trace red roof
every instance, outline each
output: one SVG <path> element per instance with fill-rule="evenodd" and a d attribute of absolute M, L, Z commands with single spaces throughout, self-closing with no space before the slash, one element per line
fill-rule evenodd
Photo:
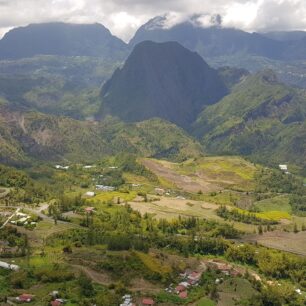
<path fill-rule="evenodd" d="M 145 305 L 154 305 L 154 303 L 153 299 L 148 298 L 144 298 L 142 301 L 142 304 Z"/>
<path fill-rule="evenodd" d="M 51 306 L 61 306 L 62 304 L 60 301 L 56 300 L 51 302 Z"/>
<path fill-rule="evenodd" d="M 84 211 L 89 212 L 93 212 L 95 208 L 93 207 L 88 207 L 84 209 L 86 210 Z"/>
<path fill-rule="evenodd" d="M 19 296 L 19 300 L 22 301 L 26 301 L 24 302 L 31 301 L 33 299 L 33 295 L 29 294 L 23 294 Z"/>
<path fill-rule="evenodd" d="M 189 296 L 188 295 L 187 291 L 182 291 L 184 292 L 180 292 L 179 297 L 183 299 L 185 299 Z"/>
<path fill-rule="evenodd" d="M 176 291 L 181 292 L 186 290 L 186 287 L 182 285 L 178 285 L 176 288 Z"/>

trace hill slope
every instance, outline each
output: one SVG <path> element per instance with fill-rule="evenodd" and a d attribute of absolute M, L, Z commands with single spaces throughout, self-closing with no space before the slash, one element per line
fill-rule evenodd
<path fill-rule="evenodd" d="M 301 165 L 306 165 L 305 158 L 306 146 L 306 97 L 304 91 L 291 88 L 279 83 L 275 75 L 272 71 L 266 71 L 250 76 L 245 80 L 234 88 L 233 92 L 216 104 L 208 107 L 202 112 L 194 126 L 195 134 L 202 138 L 202 141 L 206 149 L 215 153 L 225 153 L 247 155 L 255 156 L 263 162 L 271 161 L 276 162 L 282 162 L 289 161 Z"/>
<path fill-rule="evenodd" d="M 125 43 L 110 33 L 110 31 L 100 24 L 91 24 L 85 25 L 58 23 L 46 23 L 44 24 L 32 24 L 28 26 L 14 29 L 7 33 L 0 42 L 0 59 L 16 59 L 32 57 L 38 55 L 84 56 L 90 56 L 108 58 L 124 58 L 127 48 Z"/>
<path fill-rule="evenodd" d="M 64 159 L 72 161 L 94 161 L 104 156 L 124 152 L 134 153 L 140 156 L 152 157 L 157 156 L 174 160 L 182 160 L 187 157 L 196 156 L 201 153 L 201 146 L 181 129 L 171 123 L 158 119 L 151 120 L 135 124 L 126 124 L 110 118 L 102 122 L 96 122 L 80 121 L 65 117 L 57 117 L 34 112 L 23 112 L 10 109 L 3 104 L 0 108 L 0 162 L 11 164 L 20 164 L 29 162 L 34 159 L 59 161 Z"/>
<path fill-rule="evenodd" d="M 215 103 L 227 93 L 226 87 L 216 71 L 209 67 L 199 55 L 188 50 L 175 42 L 160 43 L 155 43 L 147 41 L 137 45 L 127 60 L 123 68 L 116 70 L 113 76 L 102 88 L 102 105 L 101 114 L 104 115 L 110 114 L 118 117 L 127 122 L 135 122 L 157 117 L 163 118 L 184 127 L 188 127 L 190 123 L 194 121 L 199 112 L 207 105 Z"/>

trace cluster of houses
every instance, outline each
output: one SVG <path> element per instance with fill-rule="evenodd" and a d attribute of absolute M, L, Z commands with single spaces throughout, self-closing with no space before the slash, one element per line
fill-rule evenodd
<path fill-rule="evenodd" d="M 193 287 L 198 286 L 203 272 L 193 271 L 188 270 L 181 274 L 180 273 L 181 281 L 174 289 L 173 284 L 172 284 L 167 288 L 165 290 L 166 292 L 171 293 L 177 294 L 181 299 L 187 299 L 188 297 L 188 289 L 192 288 Z"/>
<path fill-rule="evenodd" d="M 16 300 L 15 301 L 20 304 L 27 303 L 31 303 L 35 298 L 35 296 L 31 294 L 25 293 L 24 293 L 13 299 L 9 299 L 12 301 Z M 51 299 L 50 305 L 53 306 L 61 306 L 65 304 L 66 302 L 66 300 L 59 298 L 59 293 L 58 291 L 54 291 L 49 294 L 50 295 L 52 300 Z"/>
<path fill-rule="evenodd" d="M 17 212 L 12 220 L 10 220 L 10 223 L 14 225 L 24 226 L 25 225 L 29 225 L 36 226 L 37 223 L 35 222 L 30 222 L 31 216 L 27 214 L 21 212 Z"/>
<path fill-rule="evenodd" d="M 222 273 L 226 276 L 229 276 L 236 277 L 242 274 L 242 270 L 241 272 L 238 268 L 236 268 L 229 264 L 221 261 L 215 260 L 210 260 L 205 262 L 206 266 L 211 269 L 214 270 L 218 271 Z"/>
<path fill-rule="evenodd" d="M 120 304 L 120 306 L 133 306 L 137 305 L 133 303 L 131 295 L 127 294 L 122 297 L 123 303 Z"/>

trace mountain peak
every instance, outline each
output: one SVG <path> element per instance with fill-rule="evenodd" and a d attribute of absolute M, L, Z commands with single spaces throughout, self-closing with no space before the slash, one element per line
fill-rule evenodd
<path fill-rule="evenodd" d="M 0 59 L 16 59 L 32 57 L 38 55 L 80 56 L 110 57 L 117 53 L 122 53 L 126 51 L 127 47 L 125 43 L 116 37 L 112 35 L 110 31 L 102 25 L 97 23 L 93 24 L 75 24 L 58 22 L 49 23 L 31 24 L 27 26 L 16 28 L 8 32 L 0 42 Z"/>
<path fill-rule="evenodd" d="M 117 116 L 126 121 L 137 122 L 155 117 L 159 117 L 170 121 L 186 128 L 193 122 L 198 114 L 206 105 L 215 103 L 227 93 L 227 89 L 215 70 L 209 67 L 205 61 L 196 53 L 185 48 L 176 42 L 157 43 L 150 41 L 146 41 L 137 45 L 127 60 L 123 68 L 116 71 L 111 79 L 102 87 L 102 115 L 110 114 Z"/>

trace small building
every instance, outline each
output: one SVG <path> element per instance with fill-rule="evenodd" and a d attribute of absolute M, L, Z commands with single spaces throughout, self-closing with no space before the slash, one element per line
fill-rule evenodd
<path fill-rule="evenodd" d="M 86 207 L 85 210 L 86 213 L 93 213 L 95 209 L 94 207 Z"/>
<path fill-rule="evenodd" d="M 58 300 L 53 300 L 55 301 L 51 301 L 50 305 L 53 306 L 61 306 L 63 303 L 62 302 Z"/>
<path fill-rule="evenodd" d="M 175 291 L 178 293 L 185 291 L 187 288 L 187 287 L 181 284 L 179 285 L 175 288 Z"/>
<path fill-rule="evenodd" d="M 184 291 L 179 293 L 179 297 L 182 299 L 184 299 L 188 298 L 188 294 L 187 291 Z"/>
<path fill-rule="evenodd" d="M 200 281 L 202 273 L 195 271 L 194 271 L 188 275 L 187 278 L 189 284 L 194 285 L 198 283 Z"/>
<path fill-rule="evenodd" d="M 20 295 L 20 296 L 16 298 L 16 300 L 22 303 L 27 303 L 32 302 L 32 301 L 34 297 L 33 295 L 29 294 L 24 294 Z"/>
<path fill-rule="evenodd" d="M 3 268 L 8 270 L 17 271 L 21 268 L 20 267 L 16 265 L 7 263 L 5 262 L 0 261 L 0 268 Z"/>
<path fill-rule="evenodd" d="M 280 170 L 284 171 L 288 171 L 288 166 L 284 164 L 283 165 L 281 164 L 280 163 L 279 168 Z"/>
<path fill-rule="evenodd" d="M 111 186 L 100 185 L 96 185 L 96 190 L 104 191 L 106 192 L 111 191 L 115 191 L 115 187 Z"/>
<path fill-rule="evenodd" d="M 65 166 L 57 165 L 54 167 L 59 170 L 68 170 L 69 168 L 69 166 Z"/>
<path fill-rule="evenodd" d="M 84 169 L 91 169 L 97 167 L 94 165 L 87 165 L 82 168 Z"/>
<path fill-rule="evenodd" d="M 94 197 L 95 196 L 95 192 L 94 192 L 89 191 L 85 193 L 85 196 L 88 197 Z"/>
<path fill-rule="evenodd" d="M 142 301 L 142 306 L 151 306 L 155 304 L 154 300 L 150 298 L 144 298 Z"/>
<path fill-rule="evenodd" d="M 165 194 L 165 190 L 161 188 L 155 188 L 155 192 L 156 194 L 161 196 Z"/>

